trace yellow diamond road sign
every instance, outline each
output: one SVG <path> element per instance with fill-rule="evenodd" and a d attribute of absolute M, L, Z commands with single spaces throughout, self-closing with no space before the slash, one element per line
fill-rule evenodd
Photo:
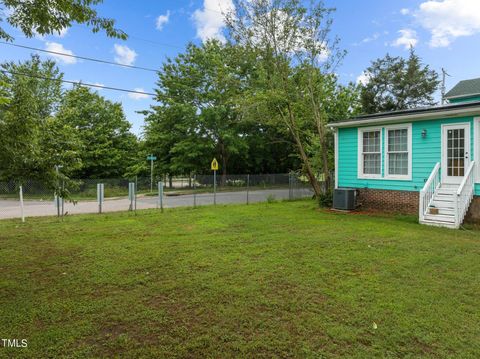
<path fill-rule="evenodd" d="M 218 163 L 216 159 L 214 158 L 211 163 L 211 170 L 215 171 L 218 170 Z"/>

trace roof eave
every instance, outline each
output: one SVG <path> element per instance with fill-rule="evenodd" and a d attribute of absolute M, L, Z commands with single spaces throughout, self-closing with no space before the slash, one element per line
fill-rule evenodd
<path fill-rule="evenodd" d="M 471 115 L 480 115 L 480 104 L 479 106 L 473 107 L 454 109 L 439 111 L 426 112 L 414 114 L 410 114 L 391 116 L 387 116 L 371 118 L 367 118 L 359 120 L 354 120 L 328 124 L 328 127 L 332 128 L 353 127 L 358 127 L 364 125 L 386 123 L 384 122 L 393 123 L 399 123 L 407 121 L 419 121 L 424 120 L 437 119 L 440 117 L 447 118 L 456 117 L 460 115 L 466 116 Z"/>
<path fill-rule="evenodd" d="M 446 95 L 445 98 L 445 99 L 449 100 L 450 99 L 464 98 L 468 98 L 480 96 L 480 93 L 474 93 L 470 94 L 466 94 L 451 96 Z"/>

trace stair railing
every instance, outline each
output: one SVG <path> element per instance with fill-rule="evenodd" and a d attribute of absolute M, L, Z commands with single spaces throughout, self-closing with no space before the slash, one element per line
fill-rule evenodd
<path fill-rule="evenodd" d="M 473 198 L 474 190 L 474 175 L 475 161 L 472 161 L 469 166 L 461 183 L 457 191 L 455 202 L 455 206 L 456 210 L 455 213 L 455 217 L 456 227 L 458 227 L 462 224 L 468 210 L 471 202 Z"/>
<path fill-rule="evenodd" d="M 441 182 L 440 171 L 440 163 L 436 163 L 430 175 L 423 188 L 420 192 L 419 201 L 419 219 L 420 221 L 424 220 L 424 217 L 427 212 L 430 205 L 434 196 L 435 192 L 440 186 Z"/>

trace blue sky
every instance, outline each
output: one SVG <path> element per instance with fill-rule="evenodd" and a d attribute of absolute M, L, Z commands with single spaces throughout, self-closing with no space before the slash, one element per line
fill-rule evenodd
<path fill-rule="evenodd" d="M 341 38 L 341 47 L 349 51 L 342 65 L 337 69 L 341 82 L 357 81 L 371 60 L 384 56 L 387 52 L 393 55 L 407 55 L 408 46 L 412 44 L 424 61 L 437 71 L 444 67 L 451 76 L 447 80 L 447 89 L 462 79 L 480 77 L 480 0 L 409 0 L 395 1 L 373 0 L 327 0 L 326 4 L 335 8 L 333 32 Z M 15 29 L 9 29 L 18 44 L 64 52 L 69 51 L 76 55 L 93 57 L 151 68 L 159 68 L 164 60 L 182 51 L 188 42 L 200 43 L 205 38 L 222 36 L 222 23 L 220 10 L 231 6 L 231 0 L 147 0 L 125 1 L 105 0 L 98 8 L 100 14 L 117 20 L 118 27 L 128 33 L 130 38 L 126 41 L 107 38 L 103 33 L 92 34 L 85 26 L 76 25 L 60 36 L 27 39 Z M 83 61 L 64 58 L 58 61 L 60 69 L 65 73 L 65 79 L 152 92 L 157 78 L 154 73 Z M 132 130 L 137 134 L 141 133 L 144 117 L 135 112 L 146 109 L 154 102 L 147 96 L 133 96 L 108 90 L 100 90 L 101 94 L 111 100 L 122 102 L 128 119 L 132 124 Z M 0 45 L 0 61 L 23 60 L 28 58 L 31 51 Z"/>

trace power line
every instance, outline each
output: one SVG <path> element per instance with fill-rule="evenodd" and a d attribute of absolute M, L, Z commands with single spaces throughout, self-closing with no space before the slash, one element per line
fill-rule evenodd
<path fill-rule="evenodd" d="M 42 49 L 37 48 L 24 45 L 17 44 L 0 41 L 0 44 L 12 46 L 41 52 L 53 54 L 61 56 L 65 56 L 75 58 L 101 63 L 114 65 L 128 68 L 154 72 L 158 72 L 159 71 L 151 68 L 142 67 L 131 65 L 122 64 L 110 61 L 89 57 L 84 56 L 80 56 L 54 51 Z"/>
<path fill-rule="evenodd" d="M 155 96 L 157 94 L 140 91 L 135 90 L 131 90 L 120 88 L 88 83 L 79 82 L 60 79 L 51 78 L 42 76 L 16 72 L 7 70 L 0 70 L 0 72 L 7 73 L 14 75 L 24 76 L 34 78 L 47 80 L 60 82 L 67 83 L 75 85 L 85 86 L 104 89 L 124 92 L 143 95 L 151 96 Z"/>

